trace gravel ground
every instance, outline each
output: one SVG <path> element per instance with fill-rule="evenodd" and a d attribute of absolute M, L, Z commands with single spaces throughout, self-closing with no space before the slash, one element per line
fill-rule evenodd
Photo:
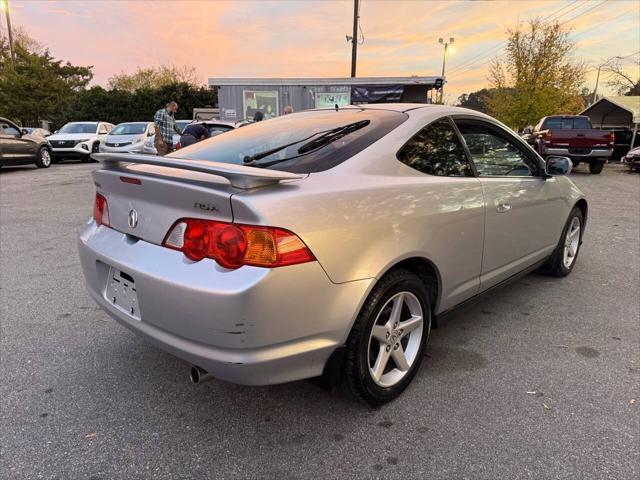
<path fill-rule="evenodd" d="M 340 388 L 327 393 L 307 381 L 271 387 L 245 387 L 214 381 L 195 387 L 187 381 L 187 364 L 145 343 L 98 310 L 85 291 L 76 250 L 76 232 L 90 214 L 93 192 L 89 173 L 96 165 L 66 164 L 43 170 L 27 167 L 0 171 L 1 418 L 1 478 L 116 479 L 159 478 L 296 478 L 511 479 L 532 478 L 639 479 L 640 280 L 640 175 L 631 175 L 619 166 L 608 166 L 602 175 L 590 176 L 581 167 L 571 176 L 591 201 L 590 219 L 581 255 L 571 277 L 560 280 L 532 274 L 465 309 L 433 333 L 426 360 L 412 385 L 399 400 L 376 410 L 355 402 Z"/>

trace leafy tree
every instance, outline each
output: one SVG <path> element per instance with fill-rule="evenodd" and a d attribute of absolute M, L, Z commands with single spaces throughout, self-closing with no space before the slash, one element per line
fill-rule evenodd
<path fill-rule="evenodd" d="M 192 119 L 192 110 L 196 107 L 210 106 L 217 105 L 217 94 L 215 90 L 204 87 L 197 88 L 184 83 L 153 88 L 139 89 L 134 92 L 116 89 L 108 90 L 98 86 L 79 92 L 74 96 L 62 103 L 53 119 L 54 127 L 58 128 L 69 121 L 97 120 L 108 121 L 115 124 L 127 121 L 152 121 L 154 113 L 172 100 L 176 101 L 179 105 L 179 109 L 176 115 L 178 119 Z"/>
<path fill-rule="evenodd" d="M 526 25 L 507 30 L 508 40 L 505 56 L 492 60 L 489 76 L 489 81 L 493 90 L 488 101 L 490 113 L 505 123 L 517 129 L 536 123 L 541 117 L 556 113 L 576 113 L 583 109 L 585 105 L 580 88 L 582 86 L 586 69 L 584 63 L 574 61 L 571 57 L 575 46 L 568 36 L 570 32 L 566 30 L 557 22 L 546 23 L 538 19 L 533 19 Z"/>
<path fill-rule="evenodd" d="M 489 113 L 489 107 L 488 103 L 490 94 L 492 93 L 492 89 L 483 88 L 483 89 L 467 94 L 463 94 L 458 97 L 458 106 L 478 111 L 485 113 Z"/>
<path fill-rule="evenodd" d="M 23 124 L 36 122 L 42 119 L 48 119 L 54 114 L 59 104 L 85 88 L 92 78 L 92 67 L 75 66 L 70 63 L 54 59 L 46 49 L 40 53 L 27 50 L 37 47 L 38 43 L 29 43 L 27 37 L 14 42 L 15 62 L 11 60 L 9 45 L 6 37 L 2 36 L 0 40 L 0 104 L 5 115 Z"/>
<path fill-rule="evenodd" d="M 640 95 L 640 53 L 633 58 L 634 71 L 637 75 L 635 76 L 625 70 L 620 59 L 613 60 L 603 67 L 603 71 L 608 75 L 607 85 L 615 91 L 618 95 L 633 96 Z"/>
<path fill-rule="evenodd" d="M 131 92 L 142 89 L 158 88 L 168 85 L 173 85 L 181 83 L 185 83 L 195 87 L 200 85 L 198 76 L 194 67 L 169 65 L 163 65 L 157 68 L 138 68 L 136 72 L 131 74 L 121 73 L 110 77 L 108 81 L 108 87 L 112 89 L 125 90 Z"/>

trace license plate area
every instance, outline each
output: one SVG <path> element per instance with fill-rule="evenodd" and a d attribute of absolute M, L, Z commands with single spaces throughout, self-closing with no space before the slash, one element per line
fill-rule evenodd
<path fill-rule="evenodd" d="M 131 275 L 114 268 L 110 268 L 106 286 L 105 297 L 113 306 L 126 313 L 131 317 L 137 320 L 141 320 L 136 290 L 135 281 Z"/>

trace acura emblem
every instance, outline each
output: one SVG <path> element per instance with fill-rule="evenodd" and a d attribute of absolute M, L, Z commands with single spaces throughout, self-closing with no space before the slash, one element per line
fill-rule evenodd
<path fill-rule="evenodd" d="M 138 223 L 138 215 L 137 210 L 133 209 L 129 211 L 128 218 L 128 224 L 130 228 L 136 228 L 136 227 Z"/>

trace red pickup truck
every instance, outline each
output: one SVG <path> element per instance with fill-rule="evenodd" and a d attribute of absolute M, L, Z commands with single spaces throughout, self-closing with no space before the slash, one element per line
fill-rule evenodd
<path fill-rule="evenodd" d="M 588 163 L 590 173 L 599 174 L 602 170 L 604 165 L 612 153 L 614 144 L 614 133 L 606 130 L 593 129 L 589 118 L 585 116 L 567 115 L 556 115 L 542 118 L 527 137 L 527 140 L 543 158 L 551 155 L 569 157 L 572 161 L 575 168 L 580 162 Z"/>

